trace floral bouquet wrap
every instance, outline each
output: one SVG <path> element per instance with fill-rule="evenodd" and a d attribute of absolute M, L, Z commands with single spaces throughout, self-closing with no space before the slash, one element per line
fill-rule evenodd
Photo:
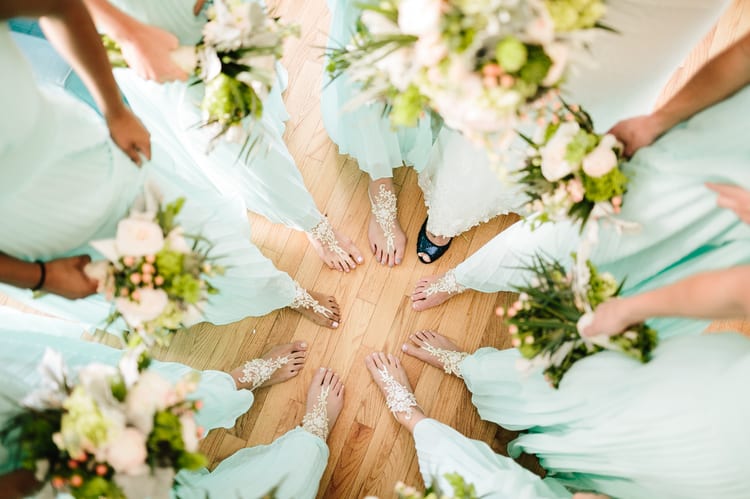
<path fill-rule="evenodd" d="M 261 2 L 242 0 L 214 0 L 207 12 L 208 21 L 203 28 L 203 37 L 200 43 L 193 47 L 181 47 L 172 53 L 174 61 L 187 72 L 196 76 L 205 84 L 205 92 L 200 106 L 204 115 L 202 126 L 208 127 L 216 133 L 209 144 L 209 150 L 215 145 L 216 140 L 222 137 L 251 149 L 253 144 L 249 142 L 253 125 L 263 115 L 263 103 L 276 81 L 276 63 L 282 57 L 284 39 L 299 33 L 297 27 L 283 24 L 278 18 L 270 17 Z M 113 67 L 127 67 L 119 46 L 110 38 L 104 35 L 103 39 Z"/>
<path fill-rule="evenodd" d="M 182 227 L 175 222 L 184 202 L 183 197 L 162 207 L 159 194 L 154 185 L 147 185 L 145 195 L 136 202 L 129 215 L 118 223 L 116 238 L 94 241 L 90 244 L 108 260 L 90 263 L 85 269 L 87 274 L 99 281 L 99 291 L 104 292 L 107 299 L 113 302 L 113 311 L 108 319 L 108 326 L 121 317 L 134 334 L 129 340 L 132 344 L 143 341 L 149 346 L 153 344 L 168 345 L 173 334 L 200 321 L 202 317 L 202 308 L 209 296 L 219 292 L 206 278 L 224 273 L 223 267 L 214 264 L 210 255 L 211 247 L 202 237 L 185 235 Z"/>
<path fill-rule="evenodd" d="M 174 475 L 181 469 L 195 470 L 206 465 L 206 458 L 196 450 L 203 430 L 195 425 L 194 414 L 201 406 L 200 402 L 185 399 L 196 387 L 198 373 L 173 384 L 147 368 L 149 360 L 141 348 L 126 352 L 117 367 L 93 363 L 80 369 L 74 382 L 70 377 L 60 355 L 48 348 L 39 367 L 42 378 L 41 386 L 21 401 L 22 410 L 8 421 L 0 433 L 3 444 L 23 468 L 34 472 L 38 480 L 45 484 L 40 497 L 52 497 L 57 493 L 67 493 L 78 499 L 169 498 Z"/>
<path fill-rule="evenodd" d="M 361 4 L 362 14 L 357 23 L 354 37 L 347 45 L 329 50 L 328 71 L 334 78 L 344 73 L 363 87 L 361 101 L 384 101 L 394 125 L 413 126 L 427 109 L 437 113 L 448 126 L 485 143 L 492 135 L 508 136 L 527 105 L 537 103 L 541 107 L 555 94 L 575 51 L 584 46 L 587 32 L 596 27 L 605 10 L 602 0 L 386 0 Z"/>
<path fill-rule="evenodd" d="M 549 221 L 569 219 L 580 224 L 581 231 L 593 213 L 597 217 L 619 213 L 630 178 L 621 169 L 625 161 L 622 144 L 611 134 L 600 135 L 595 133 L 590 116 L 578 106 L 560 102 L 556 103 L 551 122 L 543 132 L 542 140 L 538 142 L 521 135 L 530 146 L 525 166 L 517 174 L 517 181 L 524 185 L 530 200 L 526 207 L 527 215 L 533 215 L 531 222 L 533 227 Z"/>
<path fill-rule="evenodd" d="M 513 345 L 523 357 L 518 367 L 523 370 L 542 369 L 549 384 L 557 388 L 564 375 L 578 360 L 604 350 L 618 351 L 642 362 L 647 362 L 658 341 L 657 332 L 644 324 L 638 324 L 615 336 L 582 337 L 580 331 L 589 324 L 598 305 L 619 295 L 622 285 L 617 283 L 611 274 L 598 272 L 590 261 L 576 262 L 575 271 L 567 271 L 559 261 L 550 261 L 537 255 L 532 265 L 527 268 L 532 276 L 526 285 L 515 287 L 520 294 L 518 300 L 506 309 L 498 307 L 497 314 L 504 318 L 509 327 Z"/>

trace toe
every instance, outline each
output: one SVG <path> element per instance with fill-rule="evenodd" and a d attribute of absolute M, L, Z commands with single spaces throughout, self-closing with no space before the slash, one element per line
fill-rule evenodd
<path fill-rule="evenodd" d="M 377 370 L 381 370 L 384 366 L 385 365 L 383 353 L 381 352 L 374 352 L 372 355 L 373 363 Z"/>
<path fill-rule="evenodd" d="M 326 370 L 324 378 L 323 383 L 324 386 L 332 384 L 331 383 L 331 381 L 335 374 L 330 368 L 326 369 Z"/>
<path fill-rule="evenodd" d="M 431 260 L 429 256 L 425 253 L 420 252 L 416 254 L 422 262 L 425 263 L 431 263 Z"/>
<path fill-rule="evenodd" d="M 308 346 L 306 341 L 297 341 L 293 343 L 292 353 L 298 352 L 302 352 L 306 351 Z"/>
<path fill-rule="evenodd" d="M 405 245 L 404 245 L 397 247 L 395 251 L 395 265 L 399 265 L 403 262 Z"/>
<path fill-rule="evenodd" d="M 316 371 L 311 383 L 311 386 L 318 386 L 322 385 L 326 372 L 326 370 L 323 366 Z"/>

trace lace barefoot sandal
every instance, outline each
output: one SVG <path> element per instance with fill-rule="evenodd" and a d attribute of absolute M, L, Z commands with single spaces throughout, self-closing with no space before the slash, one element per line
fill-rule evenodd
<path fill-rule="evenodd" d="M 447 350 L 435 347 L 428 344 L 419 347 L 426 351 L 431 355 L 439 360 L 443 365 L 444 372 L 447 374 L 454 374 L 459 378 L 463 379 L 462 373 L 460 368 L 460 364 L 469 354 L 465 352 L 461 352 L 452 350 Z"/>
<path fill-rule="evenodd" d="M 299 283 L 295 282 L 295 296 L 289 307 L 293 309 L 312 309 L 315 313 L 323 316 L 329 319 L 333 319 L 333 311 L 320 304 L 317 300 L 312 297 L 309 292 L 300 286 Z"/>
<path fill-rule="evenodd" d="M 289 362 L 288 355 L 274 359 L 254 359 L 246 362 L 242 369 L 242 375 L 238 380 L 242 383 L 251 383 L 251 392 L 269 380 L 278 369 Z"/>
<path fill-rule="evenodd" d="M 340 246 L 336 237 L 332 226 L 326 216 L 323 219 L 314 227 L 309 232 L 313 238 L 321 242 L 327 249 L 341 258 L 345 259 L 349 257 L 349 254 Z"/>
<path fill-rule="evenodd" d="M 450 295 L 463 293 L 467 288 L 457 282 L 454 271 L 453 269 L 448 271 L 440 278 L 431 283 L 424 291 L 426 296 L 430 296 L 442 292 L 447 293 Z"/>
<path fill-rule="evenodd" d="M 327 410 L 327 400 L 331 389 L 330 385 L 324 387 L 318 396 L 316 403 L 310 412 L 306 413 L 302 421 L 302 428 L 312 434 L 326 441 L 329 433 Z"/>
<path fill-rule="evenodd" d="M 386 399 L 386 403 L 390 411 L 395 415 L 398 413 L 405 413 L 405 419 L 410 420 L 413 414 L 412 407 L 419 407 L 415 397 L 413 393 L 407 390 L 405 386 L 396 381 L 388 372 L 386 367 L 378 370 L 385 385 Z"/>
<path fill-rule="evenodd" d="M 370 196 L 371 210 L 386 239 L 386 252 L 390 253 L 395 251 L 395 239 L 394 230 L 397 220 L 397 199 L 394 193 L 381 184 L 374 200 Z"/>

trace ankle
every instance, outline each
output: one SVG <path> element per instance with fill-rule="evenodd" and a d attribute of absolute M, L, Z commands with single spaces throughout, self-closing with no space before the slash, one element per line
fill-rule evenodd
<path fill-rule="evenodd" d="M 411 416 L 408 420 L 404 413 L 397 413 L 396 418 L 399 423 L 411 433 L 413 433 L 415 425 L 427 417 L 422 410 L 418 406 L 413 408 Z"/>

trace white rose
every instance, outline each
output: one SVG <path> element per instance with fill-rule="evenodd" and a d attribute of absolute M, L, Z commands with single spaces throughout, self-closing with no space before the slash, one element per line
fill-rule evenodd
<path fill-rule="evenodd" d="M 181 226 L 177 226 L 167 235 L 166 242 L 167 246 L 172 250 L 181 253 L 186 254 L 191 252 L 192 250 L 188 244 L 184 236 L 184 230 Z"/>
<path fill-rule="evenodd" d="M 138 290 L 140 294 L 140 302 L 133 301 L 128 298 L 117 298 L 114 300 L 117 311 L 121 313 L 125 321 L 132 327 L 137 327 L 146 322 L 156 319 L 162 313 L 169 302 L 168 296 L 166 292 L 160 289 L 154 289 L 142 288 Z"/>
<path fill-rule="evenodd" d="M 181 432 L 186 451 L 191 452 L 196 452 L 198 448 L 198 443 L 197 427 L 193 415 L 189 413 L 181 415 L 179 419 L 181 424 Z"/>
<path fill-rule="evenodd" d="M 582 168 L 585 173 L 592 177 L 600 177 L 608 173 L 617 166 L 618 162 L 617 156 L 613 150 L 618 144 L 616 137 L 610 134 L 606 134 L 594 150 L 589 153 L 582 161 Z"/>
<path fill-rule="evenodd" d="M 118 473 L 122 473 L 130 475 L 134 475 L 148 472 L 148 467 L 145 462 L 147 457 L 146 436 L 135 428 L 125 428 L 122 432 L 109 442 L 105 455 L 105 459 L 114 469 Z"/>
<path fill-rule="evenodd" d="M 448 53 L 448 48 L 437 33 L 432 33 L 420 37 L 415 44 L 414 49 L 414 54 L 416 65 L 424 67 L 433 67 L 441 61 Z"/>
<path fill-rule="evenodd" d="M 145 435 L 149 435 L 153 428 L 153 421 L 155 412 L 166 408 L 172 396 L 173 388 L 171 384 L 159 375 L 151 371 L 144 371 L 137 382 L 129 391 L 125 401 L 125 410 L 128 421 Z"/>
<path fill-rule="evenodd" d="M 423 35 L 439 30 L 441 15 L 441 0 L 402 0 L 399 6 L 398 24 L 402 31 L 407 34 L 418 35 Z"/>
<path fill-rule="evenodd" d="M 542 9 L 533 18 L 528 25 L 526 29 L 526 35 L 523 40 L 536 44 L 545 45 L 553 42 L 555 34 L 554 29 L 554 21 L 546 10 Z"/>
<path fill-rule="evenodd" d="M 594 319 L 594 312 L 588 312 L 581 316 L 577 322 L 576 326 L 579 334 L 583 336 L 583 331 L 587 328 L 593 323 Z"/>
<path fill-rule="evenodd" d="M 541 84 L 544 86 L 552 86 L 556 84 L 561 80 L 568 65 L 569 57 L 569 51 L 568 47 L 560 43 L 554 43 L 546 46 L 545 50 L 547 54 L 552 60 L 553 63 Z"/>
<path fill-rule="evenodd" d="M 361 14 L 361 20 L 371 33 L 375 35 L 382 35 L 399 34 L 400 32 L 398 26 L 389 19 L 376 11 L 366 10 Z"/>
<path fill-rule="evenodd" d="M 80 384 L 96 403 L 105 418 L 111 421 L 113 425 L 124 427 L 125 422 L 121 407 L 121 403 L 116 399 L 112 393 L 112 381 L 119 377 L 118 371 L 115 367 L 108 365 L 96 363 L 92 363 L 81 368 L 78 373 L 78 379 Z"/>
<path fill-rule="evenodd" d="M 565 160 L 565 157 L 568 145 L 581 128 L 576 122 L 565 122 L 560 125 L 555 134 L 548 142 L 545 146 L 540 149 L 542 161 L 541 167 L 543 176 L 549 181 L 553 182 L 565 177 L 573 171 L 573 167 Z"/>
<path fill-rule="evenodd" d="M 149 221 L 128 218 L 121 220 L 118 224 L 115 242 L 119 255 L 127 255 L 136 257 L 156 254 L 161 250 L 164 244 L 164 239 L 161 227 L 156 223 Z"/>

